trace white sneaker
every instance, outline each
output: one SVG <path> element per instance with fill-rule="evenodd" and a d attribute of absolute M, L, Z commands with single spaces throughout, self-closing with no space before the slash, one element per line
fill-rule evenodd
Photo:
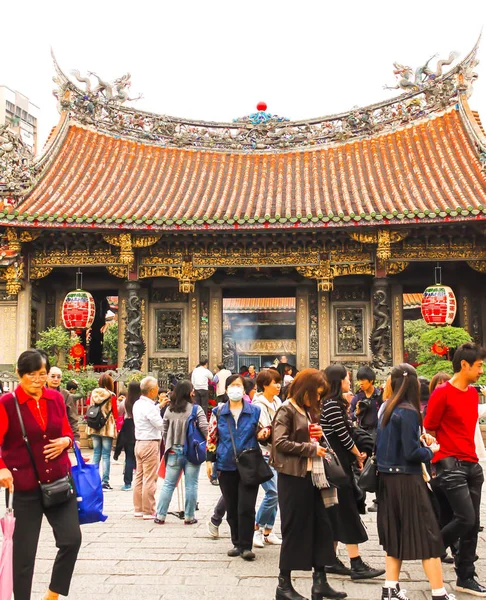
<path fill-rule="evenodd" d="M 263 533 L 261 529 L 257 529 L 259 530 L 255 530 L 253 540 L 253 546 L 259 548 L 263 548 L 264 546 Z"/>
<path fill-rule="evenodd" d="M 143 516 L 143 512 L 134 512 L 134 517 L 138 518 L 142 518 Z"/>
<path fill-rule="evenodd" d="M 213 524 L 210 520 L 207 524 L 207 528 L 208 532 L 212 538 L 217 539 L 219 538 L 219 527 Z"/>
<path fill-rule="evenodd" d="M 155 513 L 153 514 L 143 514 L 143 519 L 146 520 L 154 520 L 154 517 L 155 519 L 157 515 Z"/>
<path fill-rule="evenodd" d="M 268 535 L 264 535 L 263 538 L 265 543 L 271 545 L 281 545 L 283 541 L 279 538 L 278 538 L 276 534 L 272 532 L 271 531 Z"/>

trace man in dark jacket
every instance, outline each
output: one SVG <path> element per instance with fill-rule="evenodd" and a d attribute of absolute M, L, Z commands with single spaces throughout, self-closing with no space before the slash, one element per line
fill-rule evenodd
<path fill-rule="evenodd" d="M 75 401 L 73 395 L 66 390 L 61 388 L 62 372 L 60 368 L 54 366 L 49 369 L 47 380 L 47 387 L 60 392 L 63 397 L 65 402 L 68 419 L 76 441 L 80 440 L 78 420 L 78 414 Z"/>
<path fill-rule="evenodd" d="M 378 423 L 378 411 L 382 404 L 382 390 L 374 385 L 376 376 L 374 371 L 369 366 L 363 366 L 358 370 L 357 377 L 361 388 L 351 401 L 351 413 L 353 421 L 357 421 L 358 426 L 369 433 L 376 439 Z"/>

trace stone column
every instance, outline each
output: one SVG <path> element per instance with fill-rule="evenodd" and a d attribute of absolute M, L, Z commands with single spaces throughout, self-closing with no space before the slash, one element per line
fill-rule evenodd
<path fill-rule="evenodd" d="M 188 327 L 189 325 L 188 345 L 189 343 L 188 352 L 188 368 L 190 373 L 194 369 L 199 362 L 200 347 L 199 342 L 199 294 L 198 285 L 196 284 L 195 292 L 189 295 L 189 320 Z"/>
<path fill-rule="evenodd" d="M 222 361 L 223 326 L 223 313 L 222 290 L 218 287 L 210 287 L 209 326 L 209 369 L 214 370 L 217 364 Z"/>
<path fill-rule="evenodd" d="M 140 291 L 140 283 L 137 281 L 129 281 L 124 285 L 127 291 L 126 308 L 126 320 L 124 340 L 125 342 L 125 357 L 123 367 L 135 370 L 141 370 L 143 365 L 143 358 L 146 348 L 143 336 L 142 317 L 142 301 Z"/>
<path fill-rule="evenodd" d="M 331 337 L 330 298 L 330 293 L 319 291 L 318 294 L 318 320 L 319 342 L 319 368 L 324 369 L 330 365 L 331 357 L 331 352 L 330 343 Z"/>
<path fill-rule="evenodd" d="M 299 371 L 309 367 L 309 321 L 308 298 L 308 288 L 302 288 L 297 290 L 296 299 L 296 351 L 297 353 L 296 366 Z"/>
<path fill-rule="evenodd" d="M 392 342 L 391 319 L 391 291 L 388 278 L 375 278 L 372 287 L 372 305 L 373 321 L 372 332 L 370 338 L 370 347 L 372 354 L 372 360 L 373 366 L 377 369 L 384 369 L 392 365 Z"/>
<path fill-rule="evenodd" d="M 403 313 L 403 286 L 400 284 L 393 284 L 391 296 L 392 300 L 392 363 L 395 365 L 404 362 L 404 336 Z"/>
<path fill-rule="evenodd" d="M 23 289 L 18 293 L 17 300 L 16 338 L 16 358 L 24 351 L 30 348 L 31 343 L 30 336 L 31 314 L 32 305 L 31 284 L 26 282 Z M 11 335 L 15 335 L 13 331 Z"/>

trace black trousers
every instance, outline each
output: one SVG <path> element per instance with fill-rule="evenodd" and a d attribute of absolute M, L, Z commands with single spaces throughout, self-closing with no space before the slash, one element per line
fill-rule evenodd
<path fill-rule="evenodd" d="M 125 455 L 124 478 L 124 485 L 131 485 L 133 480 L 133 472 L 136 467 L 135 448 L 135 442 L 131 443 L 126 443 L 125 448 Z"/>
<path fill-rule="evenodd" d="M 448 547 L 459 539 L 459 548 L 455 558 L 456 571 L 459 578 L 467 578 L 473 575 L 480 521 L 481 490 L 484 480 L 482 467 L 477 463 L 462 461 L 456 461 L 455 466 L 448 465 L 449 468 L 442 468 L 440 461 L 437 465 L 437 480 L 441 490 L 444 494 L 453 512 L 452 519 L 441 529 L 444 545 Z"/>
<path fill-rule="evenodd" d="M 219 527 L 221 524 L 223 519 L 226 512 L 226 506 L 223 494 L 219 499 L 214 509 L 213 516 L 210 518 L 213 524 Z"/>
<path fill-rule="evenodd" d="M 259 486 L 245 486 L 241 481 L 238 471 L 219 471 L 219 478 L 220 487 L 226 508 L 227 520 L 230 527 L 232 543 L 235 547 L 245 550 L 252 549 L 255 520 L 255 508 Z"/>
<path fill-rule="evenodd" d="M 197 403 L 198 404 L 202 407 L 206 415 L 208 414 L 209 390 L 200 390 L 194 389 L 195 395 L 195 399 Z"/>
<path fill-rule="evenodd" d="M 75 495 L 67 502 L 44 510 L 41 503 L 40 492 L 35 492 L 15 492 L 13 500 L 13 507 L 16 520 L 13 542 L 13 562 L 14 596 L 15 600 L 30 600 L 35 560 L 43 515 L 45 515 L 53 530 L 58 551 L 54 564 L 49 586 L 50 590 L 64 596 L 68 595 L 71 581 L 81 542 L 81 533 L 78 516 L 77 499 Z"/>
<path fill-rule="evenodd" d="M 281 519 L 281 525 L 282 541 L 279 566 L 282 571 L 302 570 L 306 571 L 334 564 L 336 559 L 333 541 L 333 530 L 328 512 L 324 505 L 320 490 L 313 485 L 310 472 L 304 478 L 278 473 L 278 496 Z"/>

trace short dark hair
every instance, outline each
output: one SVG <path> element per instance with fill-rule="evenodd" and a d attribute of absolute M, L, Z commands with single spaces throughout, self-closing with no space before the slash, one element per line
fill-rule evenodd
<path fill-rule="evenodd" d="M 203 366 L 208 364 L 208 359 L 204 357 L 202 358 L 200 358 L 199 366 Z"/>
<path fill-rule="evenodd" d="M 374 383 L 376 379 L 376 375 L 374 371 L 369 366 L 365 365 L 365 366 L 360 367 L 357 373 L 357 380 L 367 380 Z"/>
<path fill-rule="evenodd" d="M 17 370 L 20 378 L 25 375 L 25 374 L 40 370 L 44 366 L 46 366 L 46 370 L 48 370 L 44 358 L 38 350 L 30 349 L 29 350 L 22 352 L 17 361 Z"/>
<path fill-rule="evenodd" d="M 77 390 L 79 386 L 78 387 L 78 383 L 72 380 L 71 380 L 66 383 L 66 388 L 68 391 L 73 390 Z"/>
<path fill-rule="evenodd" d="M 257 389 L 263 393 L 265 387 L 269 386 L 272 382 L 281 383 L 281 377 L 279 372 L 272 369 L 267 369 L 262 371 L 257 375 L 256 380 Z"/>
<path fill-rule="evenodd" d="M 244 379 L 244 383 L 245 393 L 247 395 L 255 388 L 256 384 L 256 380 L 249 377 L 245 377 Z"/>
<path fill-rule="evenodd" d="M 464 360 L 472 367 L 477 360 L 484 360 L 486 357 L 486 350 L 477 344 L 468 342 L 458 347 L 454 353 L 452 362 L 454 373 L 457 373 L 461 371 L 461 362 Z"/>
<path fill-rule="evenodd" d="M 233 374 L 226 379 L 225 388 L 227 390 L 229 386 L 237 380 L 241 380 L 243 387 L 245 387 L 245 378 L 241 375 L 237 374 Z"/>
<path fill-rule="evenodd" d="M 221 370 L 225 369 L 225 367 L 224 363 L 218 363 L 217 366 L 218 369 Z"/>

